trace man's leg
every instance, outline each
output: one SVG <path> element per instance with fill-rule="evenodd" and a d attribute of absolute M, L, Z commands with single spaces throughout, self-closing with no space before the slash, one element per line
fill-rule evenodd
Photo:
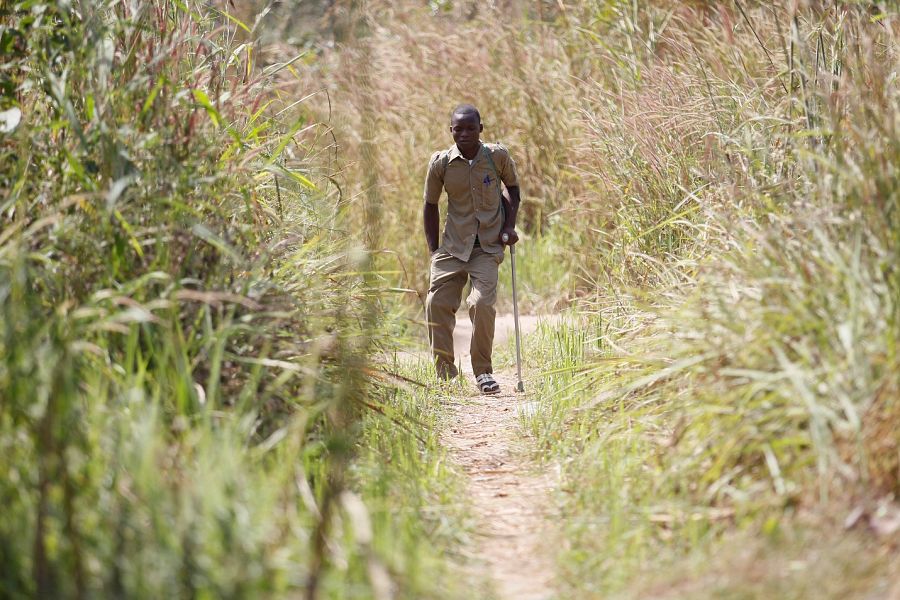
<path fill-rule="evenodd" d="M 494 337 L 496 292 L 498 280 L 498 267 L 504 256 L 485 253 L 479 248 L 475 248 L 468 264 L 468 268 L 472 289 L 466 300 L 473 327 L 473 332 L 470 349 L 473 372 L 476 377 L 483 373 L 492 373 L 492 346 Z"/>
<path fill-rule="evenodd" d="M 425 307 L 430 346 L 438 376 L 446 379 L 456 376 L 457 370 L 454 364 L 453 331 L 455 324 L 455 314 L 461 302 L 462 291 L 467 279 L 464 262 L 439 249 L 432 257 L 431 268 L 431 281 Z"/>

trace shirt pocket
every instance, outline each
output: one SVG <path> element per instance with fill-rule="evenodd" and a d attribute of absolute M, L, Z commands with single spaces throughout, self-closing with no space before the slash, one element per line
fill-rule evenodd
<path fill-rule="evenodd" d="M 481 203 L 484 209 L 492 211 L 497 210 L 500 202 L 500 182 L 496 175 L 491 170 L 483 175 L 481 182 Z"/>

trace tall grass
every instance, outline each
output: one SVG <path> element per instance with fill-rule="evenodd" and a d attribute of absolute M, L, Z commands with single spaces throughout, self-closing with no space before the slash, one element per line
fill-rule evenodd
<path fill-rule="evenodd" d="M 18 3 L 4 7 L 2 95 L 5 129 L 0 135 L 0 311 L 0 470 L 2 590 L 11 597 L 64 596 L 464 596 L 473 592 L 438 554 L 465 539 L 465 509 L 435 436 L 441 411 L 438 395 L 407 381 L 428 379 L 422 368 L 384 363 L 382 351 L 414 331 L 428 277 L 420 217 L 424 169 L 431 152 L 450 145 L 446 112 L 458 102 L 473 101 L 483 112 L 486 139 L 509 145 L 522 177 L 520 270 L 525 306 L 546 311 L 573 304 L 575 326 L 544 330 L 525 353 L 546 409 L 529 419 L 544 457 L 562 465 L 565 547 L 559 571 L 570 597 L 743 594 L 803 597 L 884 593 L 896 557 L 876 517 L 900 494 L 897 430 L 900 225 L 898 220 L 898 14 L 888 3 L 637 2 L 338 3 L 322 14 L 335 26 L 330 39 L 301 48 L 259 42 L 293 26 L 289 18 L 263 30 L 282 7 L 241 5 L 239 18 L 211 5 L 159 2 Z M 816 538 L 842 550 L 816 553 Z"/>
<path fill-rule="evenodd" d="M 595 213 L 599 235 L 580 258 L 596 282 L 596 300 L 582 305 L 601 336 L 564 341 L 555 373 L 545 379 L 544 393 L 557 404 L 534 429 L 568 466 L 572 545 L 563 570 L 574 598 L 595 590 L 637 597 L 653 592 L 634 584 L 636 574 L 663 573 L 668 586 L 692 577 L 705 581 L 719 568 L 718 585 L 685 585 L 684 596 L 713 596 L 725 589 L 760 598 L 769 593 L 812 598 L 807 578 L 827 560 L 835 561 L 834 574 L 853 572 L 853 563 L 880 565 L 853 578 L 825 577 L 814 588 L 816 598 L 884 592 L 891 561 L 882 562 L 884 547 L 875 536 L 842 540 L 841 519 L 855 506 L 865 513 L 896 496 L 900 482 L 896 437 L 898 384 L 897 330 L 897 139 L 897 14 L 862 8 L 741 4 L 730 7 L 651 6 L 633 12 L 621 6 L 581 13 L 579 30 L 598 42 L 594 59 L 603 69 L 587 89 L 584 118 L 589 130 L 578 165 L 612 201 Z M 771 564 L 771 586 L 758 585 L 750 565 L 762 553 L 793 555 L 809 570 L 797 577 Z M 853 548 L 854 556 L 819 556 L 796 529 L 815 526 L 823 537 Z M 715 540 L 736 527 L 756 532 L 754 558 L 734 559 L 730 544 L 748 543 L 728 534 L 718 547 Z M 689 575 L 677 575 L 693 553 Z"/>
<path fill-rule="evenodd" d="M 679 118 L 676 126 L 690 128 L 675 139 L 663 136 L 655 147 L 642 150 L 640 177 L 631 171 L 635 156 L 606 155 L 606 185 L 658 186 L 627 197 L 611 222 L 611 238 L 599 238 L 598 254 L 611 258 L 604 267 L 637 300 L 660 355 L 672 368 L 651 367 L 654 382 L 683 381 L 672 375 L 686 369 L 703 378 L 690 377 L 692 385 L 748 389 L 742 405 L 771 391 L 807 403 L 813 438 L 820 418 L 848 419 L 845 425 L 856 431 L 871 405 L 895 384 L 896 297 L 896 184 L 897 133 L 893 126 L 898 108 L 894 91 L 882 86 L 897 68 L 896 15 L 811 7 L 803 11 L 740 8 L 736 13 L 685 10 L 666 13 L 665 53 L 648 61 L 649 81 L 640 83 L 619 109 L 640 119 L 595 129 L 598 142 L 617 135 L 631 142 L 617 147 L 641 148 L 639 137 L 654 129 L 657 116 L 673 120 L 664 130 L 671 131 L 688 102 L 678 100 L 676 76 L 695 92 L 696 118 Z M 696 39 L 699 22 L 729 28 L 738 50 L 726 54 L 718 38 Z M 832 422 L 821 431 L 821 453 L 834 451 L 831 435 L 848 429 Z M 786 49 L 788 62 L 776 73 L 768 46 Z M 897 471 L 891 468 L 875 477 L 889 480 L 888 489 L 897 489 Z M 611 122 L 604 108 L 596 110 L 604 119 L 588 113 L 593 122 Z M 671 165 L 677 172 L 658 172 L 653 163 Z M 652 226 L 639 221 L 659 210 Z M 724 79 L 713 68 L 738 79 Z M 704 146 L 704 135 L 716 138 Z"/>
<path fill-rule="evenodd" d="M 896 443 L 898 250 L 897 229 L 897 13 L 886 4 L 607 2 L 594 3 L 507 3 L 497 8 L 443 2 L 432 12 L 408 2 L 373 13 L 368 60 L 381 75 L 364 99 L 351 77 L 361 57 L 345 47 L 325 57 L 320 75 L 337 107 L 336 131 L 358 131 L 359 106 L 375 107 L 378 172 L 386 221 L 384 244 L 402 257 L 401 287 L 424 290 L 427 263 L 417 224 L 424 164 L 432 150 L 447 146 L 446 111 L 458 101 L 473 101 L 484 113 L 485 139 L 506 142 L 521 164 L 523 196 L 522 284 L 544 308 L 575 302 L 585 331 L 548 334 L 529 347 L 548 407 L 532 425 L 571 483 L 566 502 L 572 545 L 561 570 L 573 596 L 629 590 L 637 573 L 686 557 L 693 549 L 705 557 L 720 550 L 715 541 L 738 526 L 758 532 L 754 540 L 772 540 L 803 525 L 797 514 L 816 514 L 821 535 L 841 537 L 834 524 L 854 503 L 864 507 L 899 492 Z M 849 544 L 875 568 L 873 579 L 832 588 L 834 598 L 884 577 L 878 542 L 863 537 Z M 810 546 L 771 550 L 809 559 Z M 801 590 L 808 579 L 791 577 L 782 593 Z M 757 589 L 735 569 L 736 588 Z M 355 139 L 347 136 L 347 157 L 357 156 Z M 361 163 L 351 159 L 346 168 L 354 174 Z"/>
<path fill-rule="evenodd" d="M 0 594 L 4 597 L 219 597 L 435 595 L 444 567 L 432 558 L 440 546 L 424 546 L 428 519 L 423 508 L 452 476 L 438 467 L 440 455 L 414 452 L 435 440 L 402 433 L 410 411 L 395 410 L 393 419 L 372 416 L 397 400 L 390 378 L 373 379 L 368 355 L 382 340 L 369 251 L 349 236 L 340 189 L 329 180 L 332 137 L 304 104 L 309 88 L 293 66 L 302 57 L 259 45 L 256 27 L 206 3 L 96 1 L 73 3 L 17 2 L 2 7 L 2 106 L 8 119 L 0 136 L 0 450 Z M 391 468 L 371 454 L 357 454 L 358 443 L 377 430 L 413 456 L 409 460 L 434 477 L 408 492 L 414 507 L 406 512 L 385 510 L 380 500 L 396 493 Z M 372 474 L 363 485 L 348 473 L 362 467 Z M 418 563 L 399 560 L 397 554 L 422 556 Z M 378 507 L 373 521 L 365 502 Z"/>

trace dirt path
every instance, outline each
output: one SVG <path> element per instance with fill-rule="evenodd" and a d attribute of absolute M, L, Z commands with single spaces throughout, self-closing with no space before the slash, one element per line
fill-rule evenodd
<path fill-rule="evenodd" d="M 478 547 L 474 549 L 476 563 L 483 566 L 497 596 L 502 599 L 535 600 L 552 598 L 554 544 L 549 542 L 552 522 L 550 494 L 557 482 L 549 472 L 542 472 L 525 457 L 518 412 L 529 402 L 524 395 L 515 393 L 515 368 L 494 374 L 501 386 L 501 394 L 494 396 L 481 396 L 475 389 L 468 357 L 468 341 L 471 329 L 468 319 L 459 319 L 455 334 L 456 355 L 463 358 L 464 372 L 471 385 L 471 395 L 449 398 L 450 422 L 442 437 L 451 457 L 467 473 L 469 498 L 477 519 Z M 514 335 L 512 316 L 497 316 L 495 348 Z M 538 322 L 537 317 L 522 317 L 523 333 L 534 329 Z"/>

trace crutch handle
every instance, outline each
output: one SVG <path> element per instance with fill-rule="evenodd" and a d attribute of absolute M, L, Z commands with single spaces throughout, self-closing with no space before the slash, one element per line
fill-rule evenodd
<path fill-rule="evenodd" d="M 507 243 L 509 240 L 509 234 L 507 233 L 503 233 L 501 237 L 501 239 L 503 243 Z M 514 245 L 510 245 L 509 248 L 511 254 L 515 254 L 515 249 Z"/>

